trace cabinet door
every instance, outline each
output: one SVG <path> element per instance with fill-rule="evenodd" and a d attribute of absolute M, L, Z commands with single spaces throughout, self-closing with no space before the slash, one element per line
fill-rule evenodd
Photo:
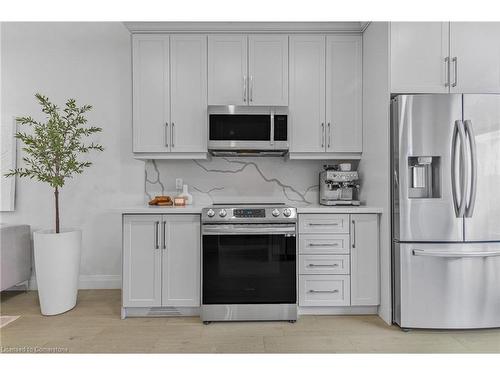
<path fill-rule="evenodd" d="M 450 56 L 452 60 L 451 71 L 451 92 L 458 93 L 500 93 L 500 22 L 452 22 L 450 25 Z"/>
<path fill-rule="evenodd" d="M 123 222 L 123 271 L 122 276 L 123 280 L 122 295 L 123 307 L 150 307 L 161 306 L 161 258 L 160 239 L 161 235 L 160 230 L 161 215 L 125 215 Z"/>
<path fill-rule="evenodd" d="M 351 305 L 357 306 L 379 305 L 379 248 L 378 217 L 376 214 L 352 214 L 351 220 Z"/>
<path fill-rule="evenodd" d="M 207 146 L 206 136 L 207 130 L 207 37 L 203 35 L 173 35 L 170 40 L 170 66 L 171 88 L 171 124 L 170 131 L 172 152 L 207 152 Z"/>
<path fill-rule="evenodd" d="M 288 36 L 284 35 L 251 35 L 249 38 L 249 105 L 265 105 L 288 106 Z"/>
<path fill-rule="evenodd" d="M 362 152 L 362 36 L 327 36 L 326 43 L 326 142 L 326 148 L 328 152 Z"/>
<path fill-rule="evenodd" d="M 448 66 L 445 60 L 449 55 L 449 22 L 391 22 L 391 92 L 396 93 L 445 93 L 449 91 L 447 86 Z"/>
<path fill-rule="evenodd" d="M 164 235 L 162 246 L 164 247 L 163 266 L 162 306 L 170 306 L 195 307 L 200 305 L 200 219 L 199 215 L 187 215 L 178 214 L 163 216 Z"/>
<path fill-rule="evenodd" d="M 325 152 L 325 146 L 325 37 L 313 35 L 295 35 L 290 37 L 290 82 L 289 115 L 291 134 L 291 141 L 290 152 Z"/>
<path fill-rule="evenodd" d="M 247 62 L 247 35 L 210 35 L 208 38 L 208 105 L 246 105 L 248 97 Z"/>
<path fill-rule="evenodd" d="M 170 118 L 169 58 L 169 37 L 161 35 L 133 35 L 133 42 L 133 152 L 164 152 L 169 151 L 169 138 L 168 123 Z"/>

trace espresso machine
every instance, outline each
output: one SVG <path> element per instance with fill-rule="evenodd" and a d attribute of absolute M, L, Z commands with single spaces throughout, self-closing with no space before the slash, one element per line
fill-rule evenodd
<path fill-rule="evenodd" d="M 342 164 L 338 165 L 324 165 L 324 169 L 319 176 L 320 198 L 320 204 L 329 206 L 346 205 L 359 206 L 360 202 L 358 197 L 359 193 L 359 179 L 358 172 L 350 170 L 350 164 Z"/>

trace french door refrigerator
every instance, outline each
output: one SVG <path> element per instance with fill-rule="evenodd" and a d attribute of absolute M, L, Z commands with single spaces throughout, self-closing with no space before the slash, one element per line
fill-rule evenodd
<path fill-rule="evenodd" d="M 392 222 L 393 256 L 393 321 L 403 328 L 425 328 L 458 329 L 500 327 L 500 95 L 493 94 L 483 95 L 426 94 L 397 96 L 391 101 L 392 150 Z"/>

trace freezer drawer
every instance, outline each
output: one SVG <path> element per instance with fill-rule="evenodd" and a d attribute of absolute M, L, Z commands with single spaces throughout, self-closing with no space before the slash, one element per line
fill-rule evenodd
<path fill-rule="evenodd" d="M 405 328 L 429 328 L 456 329 L 500 327 L 500 243 L 464 244 L 399 244 L 396 248 L 396 309 L 396 323 Z"/>

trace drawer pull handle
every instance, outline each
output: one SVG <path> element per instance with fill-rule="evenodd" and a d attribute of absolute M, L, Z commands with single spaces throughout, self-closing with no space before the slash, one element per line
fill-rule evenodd
<path fill-rule="evenodd" d="M 311 289 L 310 288 L 309 293 L 338 293 L 339 291 L 338 289 L 332 290 L 315 290 Z"/>
<path fill-rule="evenodd" d="M 309 267 L 337 267 L 340 265 L 338 264 L 308 264 Z"/>
<path fill-rule="evenodd" d="M 326 247 L 331 246 L 335 247 L 340 245 L 337 243 L 309 243 L 308 245 L 311 247 Z"/>
<path fill-rule="evenodd" d="M 340 224 L 336 223 L 309 223 L 309 226 L 337 226 Z"/>

